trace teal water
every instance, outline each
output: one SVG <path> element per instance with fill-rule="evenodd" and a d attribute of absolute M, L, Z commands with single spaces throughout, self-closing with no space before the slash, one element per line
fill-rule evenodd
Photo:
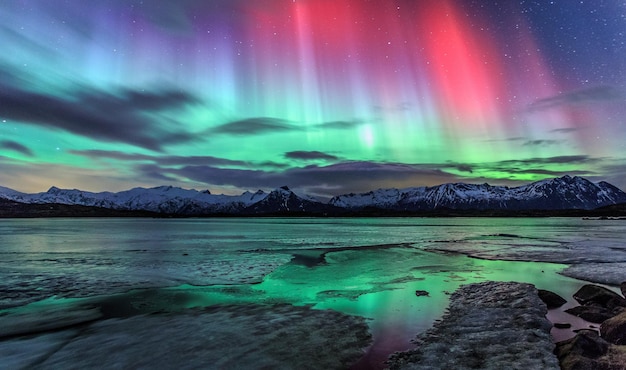
<path fill-rule="evenodd" d="M 72 305 L 87 300 L 101 300 L 113 316 L 178 309 L 225 303 L 287 303 L 335 310 L 368 318 L 375 343 L 370 352 L 373 361 L 379 361 L 391 352 L 411 347 L 410 339 L 427 328 L 444 313 L 450 293 L 463 284 L 487 280 L 528 282 L 568 297 L 584 283 L 558 274 L 567 266 L 559 263 L 527 262 L 523 259 L 559 261 L 554 257 L 582 246 L 589 250 L 619 243 L 626 236 L 622 226 L 614 223 L 590 223 L 576 219 L 482 219 L 478 218 L 430 219 L 404 218 L 366 219 L 299 219 L 262 218 L 258 219 L 29 219 L 3 220 L 0 226 L 0 307 L 6 312 L 37 310 L 48 305 Z M 496 251 L 512 261 L 478 259 L 452 253 L 456 250 Z M 429 296 L 416 296 L 415 290 L 426 290 Z"/>

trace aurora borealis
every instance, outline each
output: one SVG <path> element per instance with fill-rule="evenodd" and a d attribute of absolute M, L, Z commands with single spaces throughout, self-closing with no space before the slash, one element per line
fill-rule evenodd
<path fill-rule="evenodd" d="M 309 194 L 324 196 L 389 187 L 422 186 L 456 181 L 510 185 L 568 174 L 608 181 L 623 189 L 626 185 L 626 2 L 615 0 L 494 1 L 448 0 L 142 0 L 67 1 L 7 0 L 0 3 L 0 39 L 4 49 L 0 59 L 0 185 L 23 191 L 44 191 L 52 185 L 98 191 L 167 184 L 231 194 L 286 185 Z"/>

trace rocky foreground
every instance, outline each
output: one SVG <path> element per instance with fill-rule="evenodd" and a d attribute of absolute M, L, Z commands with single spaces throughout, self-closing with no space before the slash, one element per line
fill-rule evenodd
<path fill-rule="evenodd" d="M 223 305 L 165 313 L 127 315 L 122 312 L 110 313 L 104 305 L 79 304 L 72 309 L 51 307 L 37 314 L 17 311 L 0 315 L 0 368 L 68 369 L 97 368 L 202 368 L 209 364 L 212 368 L 333 369 L 353 368 L 371 342 L 371 336 L 365 319 L 327 310 L 317 310 L 285 304 L 265 305 Z M 613 370 L 626 369 L 626 298 L 599 285 L 585 284 L 572 297 L 581 305 L 564 310 L 563 322 L 551 322 L 545 317 L 549 309 L 560 307 L 566 302 L 564 298 L 526 283 L 488 281 L 463 286 L 452 294 L 448 311 L 431 329 L 418 337 L 416 349 L 393 354 L 388 361 L 389 369 L 586 369 Z M 550 334 L 551 327 L 568 328 L 567 318 L 577 316 L 591 323 L 589 328 L 578 330 L 574 337 L 555 344 Z M 429 295 L 424 291 L 416 291 L 418 295 Z M 621 291 L 626 294 L 626 282 Z"/>
<path fill-rule="evenodd" d="M 174 313 L 165 313 L 99 320 L 68 326 L 62 330 L 49 327 L 34 326 L 41 332 L 27 334 L 14 327 L 8 328 L 10 339 L 0 342 L 0 368 L 13 369 L 91 369 L 96 368 L 191 369 L 206 368 L 229 369 L 346 369 L 360 358 L 372 340 L 365 319 L 332 311 L 323 311 L 283 304 L 279 305 L 239 305 L 217 306 Z M 76 312 L 70 319 L 75 321 L 80 315 Z"/>
<path fill-rule="evenodd" d="M 626 299 L 613 291 L 597 285 L 587 284 L 580 288 L 572 297 L 581 305 L 564 311 L 598 325 L 591 325 L 589 329 L 578 330 L 576 336 L 570 339 L 557 343 L 555 353 L 558 357 L 563 370 L 587 369 L 608 370 L 617 370 L 626 369 Z M 621 284 L 622 295 L 626 295 L 626 282 Z"/>
<path fill-rule="evenodd" d="M 393 354 L 388 362 L 390 369 L 549 369 L 576 370 L 617 370 L 626 369 L 626 299 L 618 294 L 601 286 L 586 284 L 572 296 L 580 305 L 564 311 L 592 323 L 588 329 L 575 330 L 576 336 L 554 344 L 550 335 L 551 327 L 567 328 L 571 325 L 566 322 L 551 323 L 546 318 L 547 309 L 559 307 L 566 303 L 565 299 L 549 291 L 535 289 L 532 284 L 490 281 L 463 286 L 452 295 L 448 311 L 431 329 L 416 339 L 417 349 Z M 622 293 L 626 296 L 626 281 L 622 286 Z"/>
<path fill-rule="evenodd" d="M 406 352 L 396 353 L 389 358 L 390 369 L 549 369 L 559 369 L 558 360 L 553 353 L 554 345 L 550 335 L 551 323 L 546 319 L 547 307 L 540 299 L 534 286 L 530 284 L 509 282 L 485 282 L 463 286 L 452 294 L 449 309 L 442 319 L 436 323 L 433 328 L 417 339 L 417 348 Z"/>

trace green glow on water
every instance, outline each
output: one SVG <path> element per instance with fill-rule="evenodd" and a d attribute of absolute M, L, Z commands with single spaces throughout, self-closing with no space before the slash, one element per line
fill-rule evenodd
<path fill-rule="evenodd" d="M 251 303 L 287 303 L 297 305 L 311 305 L 317 309 L 330 309 L 368 318 L 373 335 L 391 336 L 407 345 L 414 336 L 430 327 L 443 313 L 449 302 L 449 295 L 461 285 L 488 280 L 529 282 L 542 289 L 548 289 L 568 297 L 581 286 L 583 282 L 557 274 L 566 265 L 545 263 L 482 260 L 462 256 L 431 253 L 410 247 L 363 249 L 354 249 L 326 253 L 325 262 L 309 267 L 293 261 L 281 266 L 267 276 L 261 284 L 205 287 L 183 286 L 163 289 L 163 309 L 173 310 L 188 307 L 206 306 L 216 304 Z M 429 292 L 428 296 L 416 296 L 415 290 L 425 290 Z M 176 293 L 184 293 L 185 299 L 174 299 Z"/>
<path fill-rule="evenodd" d="M 48 308 L 77 307 L 85 304 L 101 307 L 106 317 L 112 317 L 154 312 L 171 311 L 222 304 L 244 304 L 248 303 L 310 305 L 317 309 L 330 309 L 367 318 L 374 338 L 386 342 L 381 345 L 390 352 L 410 348 L 410 341 L 415 335 L 428 329 L 443 313 L 449 302 L 449 295 L 461 285 L 488 280 L 529 282 L 542 289 L 551 290 L 565 297 L 570 296 L 584 283 L 558 274 L 567 265 L 544 263 L 483 260 L 459 255 L 427 252 L 410 245 L 400 245 L 332 250 L 308 250 L 305 257 L 295 258 L 268 274 L 261 283 L 252 284 L 198 286 L 186 285 L 164 288 L 140 289 L 117 295 L 77 299 L 48 299 L 9 311 L 24 313 L 31 313 Z M 429 296 L 416 296 L 416 290 L 426 290 Z"/>

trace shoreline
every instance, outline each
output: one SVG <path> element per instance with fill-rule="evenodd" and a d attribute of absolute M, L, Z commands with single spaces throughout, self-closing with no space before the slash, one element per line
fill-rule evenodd
<path fill-rule="evenodd" d="M 511 368 L 512 364 L 521 369 L 559 369 L 557 358 L 553 353 L 554 345 L 550 335 L 551 323 L 546 319 L 547 309 L 545 304 L 540 300 L 536 289 L 532 284 L 488 281 L 487 282 L 464 285 L 452 294 L 449 307 L 443 318 L 424 334 L 418 336 L 415 349 L 393 354 L 388 361 L 391 370 L 428 368 L 483 369 L 496 369 Z"/>
<path fill-rule="evenodd" d="M 561 311 L 569 306 L 548 310 L 537 294 L 535 286 L 528 283 L 487 281 L 463 285 L 451 294 L 449 304 L 442 318 L 435 320 L 434 325 L 418 336 L 418 347 L 395 353 L 386 352 L 372 335 L 371 328 L 366 330 L 374 341 L 366 347 L 361 347 L 361 357 L 353 357 L 358 348 L 353 348 L 351 357 L 356 360 L 350 369 L 382 369 L 386 359 L 392 369 L 410 369 L 414 361 L 420 365 L 425 353 L 428 361 L 436 360 L 447 353 L 448 358 L 452 352 L 462 357 L 454 359 L 450 357 L 452 363 L 473 363 L 472 368 L 497 368 L 528 357 L 528 353 L 542 353 L 541 368 L 552 368 L 551 353 L 559 339 L 554 334 L 553 322 L 571 322 L 582 319 Z M 238 314 L 253 315 L 277 309 L 290 315 L 289 311 L 304 312 L 324 317 L 334 310 L 302 308 L 286 304 L 251 305 L 265 308 L 248 309 L 249 304 L 209 306 L 203 309 L 189 309 L 177 312 L 163 313 L 129 313 L 118 312 L 105 314 L 101 309 L 80 305 L 76 311 L 57 311 L 59 322 L 68 321 L 70 325 L 16 333 L 0 340 L 0 356 L 13 344 L 34 336 L 35 347 L 37 340 L 47 341 L 53 337 L 62 338 L 55 340 L 68 343 L 79 337 L 84 330 L 93 327 L 112 328 L 116 331 L 122 330 L 115 326 L 110 326 L 109 322 L 122 321 L 140 327 L 144 317 L 154 316 L 167 318 L 186 317 L 193 320 L 197 315 L 192 312 L 218 312 L 222 307 Z M 509 347 L 498 347 L 500 351 L 509 351 L 502 358 L 491 352 L 480 352 L 483 347 L 489 347 L 489 343 L 500 343 L 505 339 L 522 337 L 533 344 L 529 347 L 514 345 L 512 354 Z M 361 332 L 366 319 L 358 316 L 351 316 L 361 322 L 351 322 L 352 327 L 359 327 Z M 341 322 L 350 316 L 336 312 L 333 317 Z M 492 358 L 496 360 L 489 360 L 489 367 L 480 367 L 478 361 Z M 577 329 L 588 329 L 588 322 L 582 321 Z M 317 333 L 322 328 L 318 326 L 307 330 Z M 62 353 L 62 358 L 70 359 L 69 353 Z M 184 325 L 182 320 L 177 319 L 177 326 Z M 248 324 L 251 331 L 256 332 L 254 325 Z M 46 317 L 54 317 L 55 312 L 50 312 Z M 148 352 L 140 346 L 139 353 Z M 524 367 L 536 368 L 534 363 Z M 33 357 L 43 358 L 40 352 Z M 476 340 L 484 340 L 483 344 L 477 344 Z M 103 339 L 104 333 L 100 331 L 99 338 Z M 40 326 L 50 320 L 41 320 Z M 571 329 L 558 329 L 564 333 Z M 568 339 L 573 335 L 566 335 L 562 339 Z M 206 356 L 215 358 L 213 353 Z M 436 342 L 443 338 L 444 343 Z M 294 330 L 288 330 L 291 336 Z M 407 348 L 412 346 L 407 341 Z M 305 348 L 307 343 L 301 343 Z"/>
<path fill-rule="evenodd" d="M 184 224 L 204 237 L 182 247 L 170 243 L 158 244 L 153 248 L 119 243 L 120 247 L 113 250 L 116 259 L 113 264 L 79 248 L 82 239 L 77 238 L 64 255 L 54 255 L 47 263 L 68 266 L 67 270 L 48 270 L 39 277 L 6 285 L 7 292 L 31 292 L 30 285 L 43 295 L 53 292 L 64 292 L 59 297 L 81 296 L 123 288 L 149 276 L 151 284 L 179 283 L 158 288 L 151 287 L 119 294 L 130 299 L 127 306 L 115 300 L 107 303 L 106 308 L 139 310 L 143 314 L 195 306 L 202 307 L 218 303 L 309 304 L 320 310 L 334 309 L 347 314 L 372 319 L 367 321 L 374 338 L 376 361 L 384 356 L 378 353 L 406 350 L 417 333 L 425 332 L 439 319 L 448 305 L 450 294 L 461 285 L 479 281 L 521 281 L 568 296 L 586 282 L 568 278 L 559 272 L 568 266 L 554 259 L 566 258 L 568 264 L 579 256 L 583 264 L 588 255 L 580 252 L 602 255 L 610 248 L 615 248 L 619 238 L 602 230 L 593 243 L 583 244 L 577 234 L 570 234 L 571 225 L 581 226 L 581 222 L 557 221 L 555 229 L 548 223 L 502 221 L 487 228 L 477 227 L 469 219 L 460 223 L 451 221 L 414 223 L 409 221 L 375 222 L 366 225 L 366 231 L 376 231 L 376 237 L 364 238 L 362 234 L 353 232 L 356 222 L 341 223 L 335 230 L 344 236 L 340 243 L 331 235 L 309 239 L 310 233 L 294 232 L 292 238 L 275 250 L 252 238 L 252 244 L 238 234 L 235 240 L 223 239 L 238 246 L 217 258 L 206 245 L 204 231 L 208 223 L 192 222 Z M 405 243 L 404 231 L 421 232 L 420 226 L 432 233 L 417 243 Z M 381 225 L 391 227 L 402 236 L 387 239 L 378 235 Z M 73 271 L 86 276 L 83 280 L 67 281 L 67 285 L 59 285 L 56 277 L 72 276 Z M 247 235 L 274 225 L 284 226 L 280 220 L 277 224 L 265 222 L 253 224 Z M 118 242 L 105 233 L 93 245 L 108 246 Z M 102 231 L 101 222 L 82 222 L 89 226 L 86 230 Z M 327 223 L 303 222 L 317 230 L 327 230 Z M 46 223 L 50 231 L 64 231 L 63 223 Z M 352 240 L 363 241 L 372 239 L 380 242 L 355 247 Z M 550 262 L 530 262 L 540 255 L 552 258 Z M 158 220 L 151 224 L 155 230 L 166 230 Z M 61 309 L 64 302 L 51 299 L 50 303 Z M 160 263 L 149 269 L 142 267 L 154 261 Z M 81 257 L 80 271 L 72 262 Z M 390 340 L 400 345 L 388 351 Z M 145 240 L 157 240 L 158 235 L 149 234 Z M 509 258 L 505 252 L 517 253 L 519 258 Z M 38 260 L 34 257 L 24 254 L 26 262 Z M 126 285 L 113 284 L 122 276 Z M 289 223 L 298 231 L 303 223 Z M 480 257 L 466 252 L 471 246 Z M 103 261 L 108 263 L 106 269 L 97 269 Z M 220 230 L 229 224 L 210 225 Z M 427 297 L 416 295 L 417 291 L 430 293 Z M 232 227 L 237 234 L 246 228 Z M 445 248 L 458 249 L 453 255 Z M 560 253 L 550 256 L 556 247 Z M 112 228 L 122 224 L 118 220 Z M 15 254 L 17 261 L 23 254 Z M 98 253 L 104 248 L 93 248 Z M 211 284 L 223 281 L 227 284 Z"/>
<path fill-rule="evenodd" d="M 586 284 L 572 295 L 579 306 L 551 292 L 538 290 L 534 285 L 525 283 L 486 281 L 462 286 L 452 294 L 449 307 L 443 317 L 428 330 L 418 335 L 414 341 L 415 348 L 392 354 L 386 362 L 391 370 L 455 368 L 460 370 L 513 368 L 518 369 L 614 369 L 626 367 L 626 350 L 624 329 L 626 325 L 626 300 L 623 296 L 626 288 L 626 282 L 621 284 L 622 296 L 599 285 Z M 598 310 L 605 310 L 607 318 L 598 318 Z"/>

